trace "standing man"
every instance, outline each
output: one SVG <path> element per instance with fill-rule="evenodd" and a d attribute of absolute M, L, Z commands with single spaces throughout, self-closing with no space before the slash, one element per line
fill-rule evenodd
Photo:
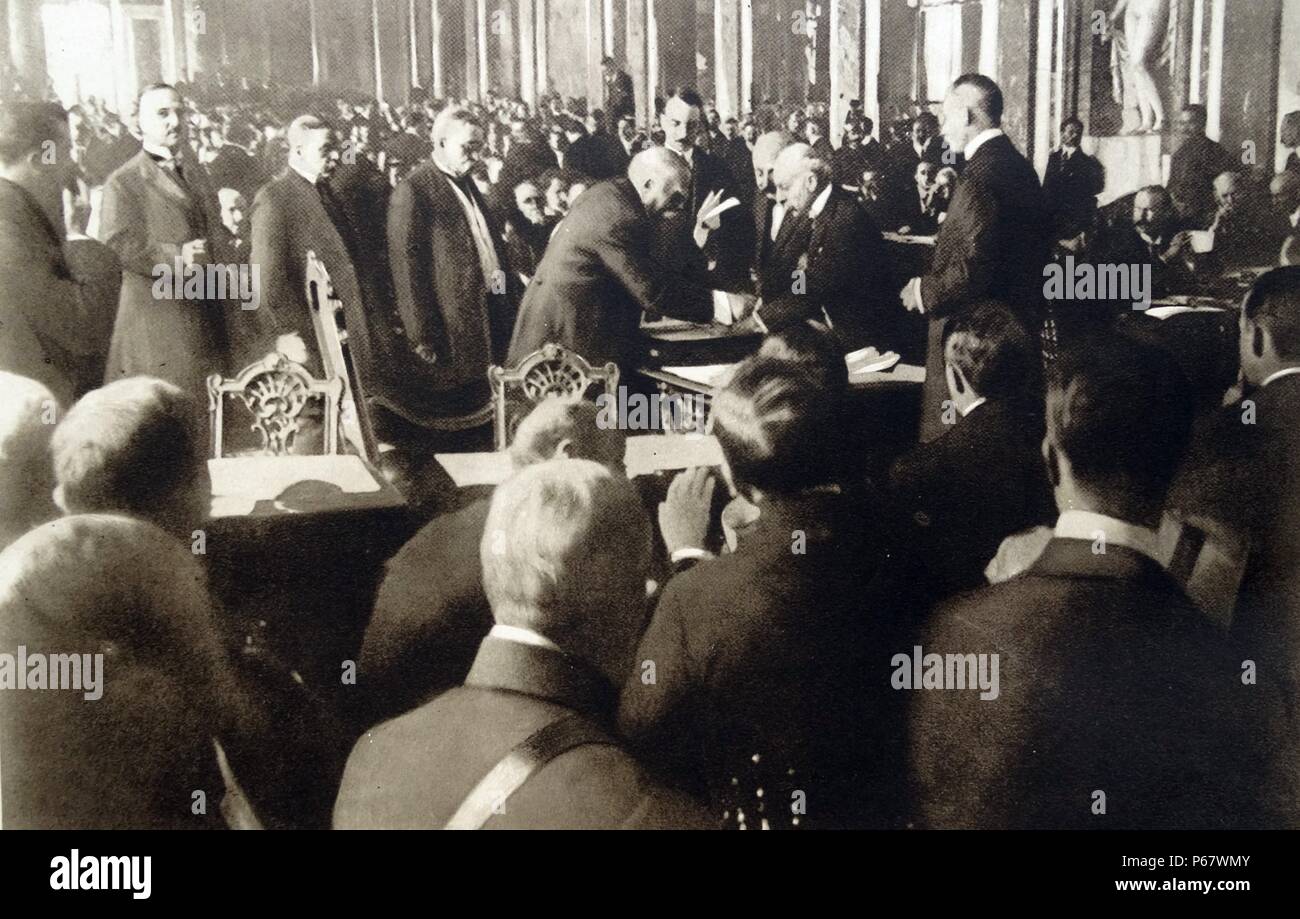
<path fill-rule="evenodd" d="M 1184 107 L 1175 121 L 1176 147 L 1171 157 L 1168 188 L 1180 216 L 1186 223 L 1203 226 L 1212 220 L 1216 209 L 1213 191 L 1213 180 L 1224 172 L 1236 170 L 1242 166 L 1223 147 L 1206 136 L 1207 115 L 1205 107 L 1196 103 Z"/>
<path fill-rule="evenodd" d="M 1105 171 L 1100 161 L 1082 151 L 1080 145 L 1084 132 L 1083 122 L 1076 117 L 1069 117 L 1061 125 L 1061 148 L 1051 153 L 1044 178 L 1044 198 L 1052 212 L 1054 240 L 1072 238 L 1090 226 L 1096 211 L 1098 195 L 1102 192 L 1105 182 Z"/>
<path fill-rule="evenodd" d="M 260 300 L 258 309 L 231 316 L 239 328 L 232 327 L 230 337 L 241 362 L 248 363 L 277 349 L 304 363 L 318 376 L 324 372 L 306 288 L 307 252 L 313 251 L 328 272 L 334 291 L 343 304 L 349 347 L 359 375 L 370 383 L 369 325 L 378 323 L 372 313 L 379 299 L 372 293 L 373 273 L 356 257 L 359 250 L 356 235 L 328 182 L 337 156 L 335 135 L 329 123 L 314 115 L 300 115 L 287 128 L 289 157 L 287 169 L 260 190 L 253 205 L 250 260 L 259 270 Z"/>
<path fill-rule="evenodd" d="M 756 292 L 761 299 L 771 299 L 789 290 L 793 280 L 793 272 L 800 257 L 806 251 L 809 229 L 806 217 L 798 214 L 790 214 L 785 204 L 779 202 L 774 177 L 774 166 L 780 152 L 795 142 L 794 136 L 782 131 L 771 131 L 760 136 L 755 143 L 753 157 L 756 191 L 754 213 L 756 240 L 753 271 Z"/>
<path fill-rule="evenodd" d="M 100 239 L 116 252 L 122 264 L 122 284 L 106 372 L 106 381 L 134 375 L 146 375 L 168 380 L 201 402 L 207 375 L 225 370 L 225 345 L 220 310 L 203 299 L 173 299 L 154 292 L 174 292 L 182 285 L 155 285 L 158 271 L 172 272 L 202 265 L 208 261 L 209 222 L 216 210 L 215 198 L 199 165 L 185 156 L 186 111 L 181 95 L 168 84 L 150 84 L 141 91 L 137 108 L 143 149 L 107 177 L 103 192 Z"/>
<path fill-rule="evenodd" d="M 433 160 L 420 166 L 398 185 L 392 196 L 387 223 L 388 248 L 397 307 L 404 337 L 422 366 L 420 376 L 400 386 L 393 401 L 376 415 L 376 424 L 387 431 L 380 438 L 408 448 L 421 464 L 438 445 L 439 435 L 455 435 L 454 439 L 487 437 L 492 408 L 487 369 L 504 361 L 518 303 L 519 281 L 507 264 L 506 251 L 496 221 L 469 175 L 481 158 L 485 136 L 481 119 L 465 107 L 444 108 L 433 123 Z"/>
<path fill-rule="evenodd" d="M 950 149 L 963 151 L 966 165 L 938 237 L 930 268 L 925 276 L 912 279 L 901 293 L 905 308 L 920 312 L 930 319 L 921 424 L 921 441 L 930 441 L 943 432 L 942 415 L 947 392 L 943 368 L 943 332 L 945 320 L 984 299 L 995 299 L 1008 305 L 1036 342 L 1040 333 L 1043 265 L 1047 258 L 1048 228 L 1041 186 L 1033 167 L 1016 149 L 1000 128 L 1004 96 L 995 82 L 981 74 L 966 74 L 957 79 L 944 102 L 944 137 Z"/>
<path fill-rule="evenodd" d="M 78 394 L 77 366 L 92 354 L 95 337 L 82 285 L 71 274 L 63 253 L 62 191 L 72 164 L 67 126 L 62 108 L 53 103 L 14 103 L 0 108 L 0 272 L 6 281 L 0 287 L 0 370 L 37 380 L 49 388 L 60 404 L 68 407 Z M 42 156 L 52 140 L 55 157 L 51 165 Z"/>
<path fill-rule="evenodd" d="M 660 116 L 660 126 L 664 134 L 664 146 L 684 159 L 690 170 L 687 207 L 681 211 L 681 218 L 672 227 L 672 235 L 663 245 L 664 258 L 682 258 L 680 250 L 689 248 L 691 215 L 697 215 L 707 196 L 718 192 L 718 202 L 741 193 L 740 186 L 721 158 L 697 146 L 703 125 L 703 101 L 694 89 L 679 86 L 669 97 Z M 734 290 L 748 289 L 748 258 L 752 241 L 741 208 L 734 208 L 721 217 L 722 232 L 712 239 L 706 252 L 711 266 L 712 283 L 715 288 Z"/>
<path fill-rule="evenodd" d="M 613 58 L 606 56 L 602 61 L 604 92 L 604 110 L 611 124 L 616 124 L 623 115 L 635 116 L 635 101 L 633 83 L 630 75 L 620 69 Z"/>
<path fill-rule="evenodd" d="M 709 321 L 712 308 L 699 251 L 686 263 L 657 263 L 652 254 L 654 221 L 676 221 L 687 202 L 690 172 L 680 157 L 665 147 L 652 147 L 638 154 L 630 163 L 627 177 L 595 184 L 582 195 L 557 230 L 524 296 L 508 354 L 512 365 L 550 341 L 574 350 L 594 366 L 613 359 L 626 375 L 636 368 L 640 354 L 639 326 L 643 313 L 655 317 L 666 314 L 697 321 Z M 696 217 L 695 243 L 702 249 L 708 232 Z M 709 195 L 704 207 L 713 207 L 719 198 Z"/>

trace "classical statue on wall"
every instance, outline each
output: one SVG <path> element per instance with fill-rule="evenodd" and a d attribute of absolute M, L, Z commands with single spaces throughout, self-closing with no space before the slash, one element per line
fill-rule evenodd
<path fill-rule="evenodd" d="M 1112 96 L 1123 111 L 1122 134 L 1155 133 L 1162 129 L 1165 117 L 1165 107 L 1156 72 L 1171 60 L 1173 44 L 1173 25 L 1169 0 L 1118 0 L 1108 16 L 1112 27 L 1111 44 Z M 1117 28 L 1122 22 L 1122 31 Z"/>

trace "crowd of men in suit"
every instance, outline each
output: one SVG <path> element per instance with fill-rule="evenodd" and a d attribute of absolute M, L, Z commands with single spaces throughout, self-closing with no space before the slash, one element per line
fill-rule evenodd
<path fill-rule="evenodd" d="M 3 694 L 4 813 L 15 825 L 445 827 L 1238 827 L 1300 824 L 1300 670 L 1295 381 L 1300 377 L 1300 267 L 1291 266 L 1300 196 L 1292 170 L 1261 182 L 1204 135 L 1204 110 L 1183 111 L 1169 186 L 1143 188 L 1117 208 L 1096 207 L 1105 176 L 1071 118 L 1042 181 L 1002 128 L 1002 91 L 978 73 L 959 77 L 941 107 L 894 126 L 885 146 L 853 106 L 836 149 L 817 110 L 726 124 L 688 87 L 662 100 L 651 135 L 638 137 L 630 88 L 609 61 L 604 118 L 552 99 L 541 119 L 516 103 L 338 107 L 348 133 L 320 112 L 300 112 L 244 150 L 239 120 L 163 84 L 140 92 L 136 150 L 106 133 L 82 144 L 79 112 L 36 101 L 0 107 L 0 483 L 7 502 L 0 517 L 0 650 L 88 645 L 111 657 L 104 705 L 88 710 L 65 695 Z M 307 252 L 321 260 L 343 307 L 351 356 L 394 480 L 427 522 L 388 564 L 359 654 L 356 704 L 338 713 L 275 661 L 231 644 L 187 541 L 207 510 L 202 381 L 276 351 L 324 373 L 305 289 Z M 724 456 L 719 470 L 688 469 L 650 502 L 624 469 L 625 432 L 600 425 L 591 403 L 544 400 L 514 432 L 511 477 L 482 500 L 447 509 L 421 490 L 436 451 L 485 446 L 491 408 L 486 371 L 555 342 L 634 377 L 645 351 L 642 318 L 717 319 L 717 291 L 729 292 L 727 319 L 763 337 L 713 394 L 709 424 Z M 1110 301 L 1067 312 L 1044 298 L 1044 266 L 1065 257 L 1149 266 L 1167 289 L 1189 291 L 1233 268 L 1277 266 L 1254 281 L 1234 325 L 1200 314 L 1157 320 Z M 860 452 L 845 352 L 890 345 L 910 312 L 927 330 L 919 444 L 880 467 Z M 259 308 L 156 296 L 154 266 L 228 261 L 259 268 Z M 903 278 L 883 234 L 938 235 L 925 270 Z M 219 816 L 190 808 L 194 788 L 226 801 Z M 91 196 L 86 164 L 119 158 Z"/>

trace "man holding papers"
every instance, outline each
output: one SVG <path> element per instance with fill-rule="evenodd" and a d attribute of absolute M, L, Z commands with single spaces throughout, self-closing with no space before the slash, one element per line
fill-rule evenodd
<path fill-rule="evenodd" d="M 626 374 L 637 365 L 641 350 L 640 325 L 643 313 L 655 319 L 663 315 L 706 323 L 715 316 L 702 249 L 718 218 L 708 219 L 721 203 L 721 192 L 707 195 L 696 216 L 694 233 L 696 248 L 671 262 L 658 261 L 652 256 L 655 222 L 676 219 L 687 205 L 691 176 L 684 159 L 665 147 L 655 147 L 639 153 L 629 164 L 627 177 L 598 182 L 581 195 L 556 232 L 524 296 L 509 349 L 508 363 L 514 365 L 547 342 L 562 344 L 595 365 L 612 359 Z"/>

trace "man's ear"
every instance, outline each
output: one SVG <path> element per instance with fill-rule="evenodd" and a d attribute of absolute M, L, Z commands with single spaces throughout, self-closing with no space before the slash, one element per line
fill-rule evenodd
<path fill-rule="evenodd" d="M 52 500 L 61 513 L 65 515 L 69 513 L 66 503 L 63 486 L 58 484 L 52 491 Z"/>
<path fill-rule="evenodd" d="M 556 444 L 551 459 L 572 458 L 572 440 L 569 438 L 563 438 Z"/>
<path fill-rule="evenodd" d="M 952 368 L 955 387 L 958 394 L 964 394 L 969 387 L 969 383 L 960 367 L 954 364 L 949 364 Z"/>

